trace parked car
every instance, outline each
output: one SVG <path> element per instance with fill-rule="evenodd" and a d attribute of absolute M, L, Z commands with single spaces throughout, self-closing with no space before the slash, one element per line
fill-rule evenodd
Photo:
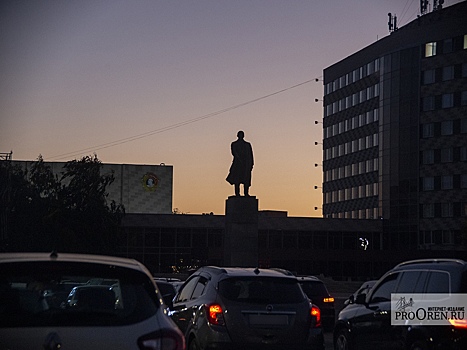
<path fill-rule="evenodd" d="M 297 277 L 298 280 L 303 290 L 308 297 L 312 302 L 320 308 L 321 312 L 322 323 L 325 330 L 332 330 L 334 326 L 335 320 L 335 316 L 334 297 L 332 297 L 328 291 L 326 286 L 323 281 L 318 278 L 314 276 L 308 276 L 306 277 Z"/>
<path fill-rule="evenodd" d="M 165 312 L 160 293 L 147 269 L 135 260 L 103 256 L 74 254 L 20 253 L 2 253 L 0 257 L 0 349 L 92 349 L 124 349 L 147 350 L 151 349 L 178 350 L 186 349 L 183 335 Z"/>
<path fill-rule="evenodd" d="M 391 325 L 391 293 L 448 294 L 467 293 L 467 262 L 461 260 L 447 259 L 427 259 L 404 262 L 396 266 L 379 279 L 367 295 L 361 293 L 353 303 L 344 308 L 339 314 L 334 331 L 334 345 L 336 350 L 369 349 L 399 349 L 422 350 L 431 349 L 456 350 L 467 349 L 467 323 L 463 320 L 447 325 L 430 326 L 421 324 Z"/>
<path fill-rule="evenodd" d="M 344 301 L 344 307 L 355 302 L 356 298 L 361 294 L 368 294 L 371 289 L 377 281 L 378 280 L 371 280 L 363 283 L 353 294 L 349 296 L 349 298 Z"/>
<path fill-rule="evenodd" d="M 171 308 L 172 306 L 174 296 L 175 297 L 177 290 L 176 284 L 170 282 L 165 279 L 156 279 L 158 278 L 154 279 L 158 288 L 161 293 L 164 302 L 167 307 Z"/>
<path fill-rule="evenodd" d="M 321 325 L 321 313 L 318 307 L 312 304 L 301 289 L 295 276 L 277 270 L 245 268 L 225 268 L 212 266 L 200 268 L 188 278 L 175 296 L 171 316 L 185 335 L 188 349 L 194 350 L 217 349 L 324 349 L 323 331 Z"/>

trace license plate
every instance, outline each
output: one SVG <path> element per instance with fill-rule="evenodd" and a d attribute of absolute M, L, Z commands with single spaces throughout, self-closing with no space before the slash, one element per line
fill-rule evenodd
<path fill-rule="evenodd" d="M 286 315 L 257 315 L 251 314 L 250 313 L 249 318 L 250 325 L 287 325 L 288 323 L 288 316 Z"/>

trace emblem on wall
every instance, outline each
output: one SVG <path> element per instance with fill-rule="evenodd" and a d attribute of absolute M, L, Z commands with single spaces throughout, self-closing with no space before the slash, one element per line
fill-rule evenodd
<path fill-rule="evenodd" d="M 158 187 L 159 181 L 158 177 L 153 173 L 147 173 L 143 176 L 142 181 L 143 188 L 147 191 L 152 192 L 156 191 L 157 187 Z"/>

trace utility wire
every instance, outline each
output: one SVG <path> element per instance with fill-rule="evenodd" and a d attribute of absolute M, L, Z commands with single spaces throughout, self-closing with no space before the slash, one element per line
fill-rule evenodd
<path fill-rule="evenodd" d="M 309 83 L 318 81 L 318 78 L 314 78 L 277 91 L 236 105 L 228 107 L 224 109 L 191 119 L 160 128 L 140 134 L 110 142 L 86 148 L 53 156 L 47 159 L 61 159 L 65 157 L 71 157 L 80 155 L 88 152 L 95 151 L 107 148 L 134 141 L 181 127 L 214 117 L 219 115 L 257 102 L 282 93 Z"/>

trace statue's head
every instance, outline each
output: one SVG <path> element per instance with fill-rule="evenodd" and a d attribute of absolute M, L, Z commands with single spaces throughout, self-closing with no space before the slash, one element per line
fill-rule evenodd
<path fill-rule="evenodd" d="M 237 136 L 239 139 L 243 139 L 244 137 L 244 132 L 242 131 L 238 131 Z"/>

